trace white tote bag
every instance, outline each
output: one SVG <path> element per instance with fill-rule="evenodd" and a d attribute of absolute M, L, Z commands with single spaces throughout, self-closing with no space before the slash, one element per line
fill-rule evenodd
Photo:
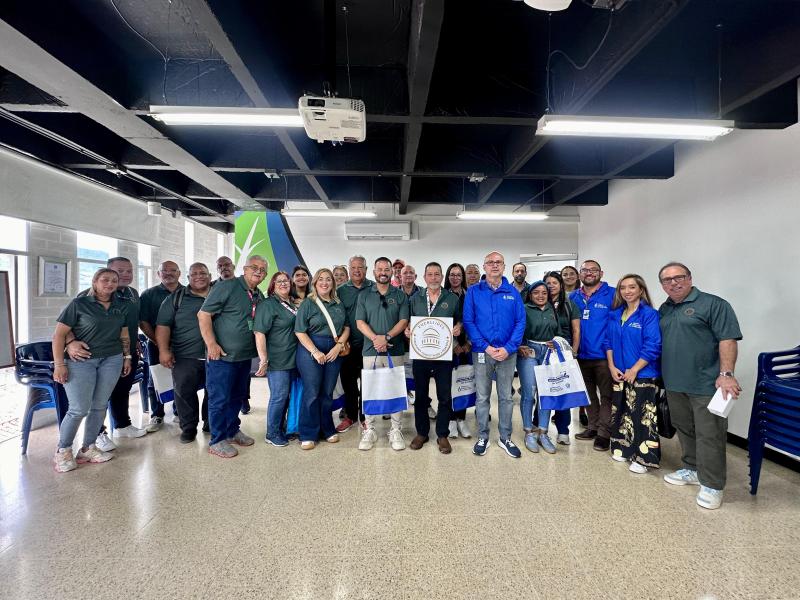
<path fill-rule="evenodd" d="M 415 390 L 415 383 L 413 375 L 413 369 L 412 362 L 410 358 L 410 354 L 407 352 L 404 356 L 404 366 L 406 386 L 406 390 L 410 392 Z"/>
<path fill-rule="evenodd" d="M 401 412 L 408 409 L 406 389 L 405 370 L 403 366 L 394 366 L 391 356 L 388 356 L 388 368 L 376 368 L 377 356 L 371 369 L 362 369 L 362 408 L 365 415 L 381 415 Z"/>
<path fill-rule="evenodd" d="M 458 411 L 463 410 L 475 406 L 476 402 L 476 393 L 475 370 L 470 358 L 468 364 L 461 364 L 453 369 L 451 389 L 452 405 L 452 411 Z"/>
<path fill-rule="evenodd" d="M 162 404 L 173 401 L 174 397 L 172 370 L 159 364 L 150 366 L 150 374 L 152 378 L 154 387 L 159 398 Z"/>
<path fill-rule="evenodd" d="M 558 345 L 555 345 L 555 352 L 549 350 L 545 356 L 544 364 L 535 366 L 534 369 L 541 410 L 561 410 L 584 406 L 588 406 L 590 403 L 586 388 L 577 360 L 573 358 L 566 358 Z"/>

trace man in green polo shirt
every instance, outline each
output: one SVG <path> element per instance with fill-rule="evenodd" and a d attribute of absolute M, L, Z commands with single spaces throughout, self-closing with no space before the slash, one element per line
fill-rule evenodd
<path fill-rule="evenodd" d="M 448 354 L 448 360 L 428 360 L 414 359 L 412 367 L 415 389 L 419 391 L 414 408 L 415 425 L 417 434 L 409 446 L 414 450 L 419 449 L 427 442 L 430 429 L 429 410 L 431 399 L 428 391 L 431 377 L 435 379 L 438 408 L 436 419 L 436 431 L 438 450 L 444 454 L 450 454 L 451 448 L 448 438 L 449 432 L 449 423 L 452 417 L 452 401 L 451 392 L 453 365 Z M 410 316 L 451 318 L 453 325 L 452 335 L 458 337 L 461 332 L 461 320 L 460 299 L 453 293 L 441 287 L 443 277 L 441 265 L 435 262 L 430 262 L 425 266 L 424 277 L 427 287 L 421 290 L 410 298 Z M 406 337 L 410 338 L 412 331 L 407 328 L 405 332 Z"/>
<path fill-rule="evenodd" d="M 345 398 L 344 414 L 336 429 L 338 433 L 343 433 L 352 427 L 359 419 L 363 422 L 363 416 L 360 412 L 361 408 L 359 383 L 361 376 L 364 339 L 356 324 L 356 311 L 359 297 L 373 287 L 373 282 L 366 278 L 366 259 L 362 256 L 356 255 L 349 258 L 348 265 L 351 279 L 337 288 L 337 294 L 346 309 L 350 336 L 351 351 L 347 356 L 342 357 L 340 375 Z"/>
<path fill-rule="evenodd" d="M 359 296 L 355 317 L 357 327 L 363 336 L 363 369 L 372 369 L 374 364 L 380 367 L 388 367 L 387 354 L 391 356 L 395 366 L 402 366 L 405 344 L 402 336 L 408 324 L 409 318 L 408 299 L 402 290 L 391 285 L 392 263 L 387 257 L 380 257 L 374 263 L 375 284 Z M 402 412 L 391 413 L 391 428 L 389 434 L 389 440 L 393 450 L 404 450 L 405 444 L 401 430 L 401 422 Z M 359 446 L 359 450 L 370 450 L 378 439 L 374 428 L 376 420 L 376 415 L 366 415 L 365 426 Z"/>
<path fill-rule="evenodd" d="M 159 350 L 159 359 L 161 365 L 172 370 L 174 401 L 177 406 L 181 429 L 180 443 L 190 443 L 196 438 L 199 419 L 197 389 L 204 389 L 204 399 L 202 405 L 202 414 L 204 423 L 208 424 L 207 394 L 205 392 L 205 368 L 206 348 L 200 330 L 197 314 L 209 293 L 210 285 L 210 275 L 208 267 L 202 263 L 194 263 L 189 268 L 189 283 L 187 287 L 180 286 L 162 302 L 157 314 L 155 335 Z"/>
<path fill-rule="evenodd" d="M 724 397 L 738 398 L 741 389 L 734 375 L 739 340 L 743 338 L 736 315 L 728 302 L 716 296 L 702 292 L 693 286 L 690 269 L 682 263 L 672 262 L 664 266 L 659 272 L 659 279 L 669 298 L 659 309 L 662 338 L 662 373 L 673 423 L 677 429 L 683 453 L 683 468 L 664 476 L 665 482 L 676 485 L 701 485 L 696 500 L 701 507 L 715 509 L 721 506 L 726 477 L 727 419 L 713 414 L 708 409 L 708 404 L 717 389 L 721 389 Z"/>
<path fill-rule="evenodd" d="M 242 276 L 227 280 L 218 280 L 209 293 L 201 309 L 197 314 L 201 333 L 207 349 L 206 382 L 211 438 L 208 452 L 224 458 L 232 458 L 239 453 L 232 445 L 251 446 L 255 440 L 240 430 L 239 412 L 248 393 L 251 361 L 257 354 L 253 331 L 257 306 L 264 298 L 258 286 L 265 278 L 268 268 L 268 262 L 261 256 L 253 255 L 248 258 Z"/>
<path fill-rule="evenodd" d="M 156 340 L 156 322 L 161 303 L 174 291 L 182 287 L 179 280 L 181 273 L 177 263 L 167 260 L 160 264 L 157 273 L 161 283 L 142 292 L 139 305 L 139 327 L 148 339 L 147 346 L 150 365 L 155 365 L 159 363 L 159 350 Z M 163 405 L 155 389 L 153 378 L 151 377 L 148 383 L 148 394 L 151 411 L 151 420 L 146 428 L 148 432 L 156 432 L 162 427 L 165 414 Z"/>

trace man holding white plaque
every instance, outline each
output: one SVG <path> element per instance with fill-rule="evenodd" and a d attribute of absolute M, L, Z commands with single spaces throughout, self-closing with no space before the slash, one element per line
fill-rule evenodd
<path fill-rule="evenodd" d="M 450 454 L 451 448 L 448 438 L 452 407 L 451 389 L 453 368 L 452 364 L 453 338 L 461 333 L 461 315 L 459 298 L 452 292 L 442 288 L 442 266 L 433 261 L 425 266 L 424 279 L 427 287 L 409 298 L 411 321 L 405 333 L 409 340 L 409 349 L 417 398 L 414 405 L 415 425 L 417 434 L 410 444 L 411 449 L 419 450 L 429 440 L 430 422 L 427 411 L 431 401 L 429 393 L 430 378 L 435 380 L 438 405 L 436 424 L 437 445 L 441 453 Z"/>

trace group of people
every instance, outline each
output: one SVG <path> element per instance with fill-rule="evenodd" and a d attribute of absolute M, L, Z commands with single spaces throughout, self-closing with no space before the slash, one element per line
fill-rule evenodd
<path fill-rule="evenodd" d="M 639 475 L 660 464 L 656 401 L 664 389 L 682 448 L 682 468 L 663 477 L 673 485 L 700 485 L 696 503 L 710 510 L 721 506 L 726 473 L 726 420 L 706 409 L 717 388 L 735 399 L 741 390 L 734 374 L 740 328 L 730 304 L 693 286 L 690 268 L 678 262 L 667 263 L 657 275 L 668 298 L 657 310 L 642 276 L 628 273 L 613 287 L 604 281 L 601 266 L 595 259 L 544 274 L 543 278 L 528 284 L 525 264 L 512 265 L 512 282 L 505 278 L 505 258 L 497 251 L 485 256 L 482 276 L 477 265 L 427 263 L 423 271 L 424 288 L 417 285 L 417 271 L 401 259 L 376 258 L 370 280 L 364 256 L 352 256 L 346 264 L 311 272 L 302 266 L 274 273 L 262 293 L 269 266 L 262 256 L 249 256 L 239 277 L 227 256 L 217 260 L 218 279 L 212 282 L 209 270 L 202 262 L 189 266 L 188 285 L 181 285 L 179 265 L 167 260 L 157 270 L 161 283 L 139 294 L 130 286 L 133 270 L 129 260 L 118 256 L 93 275 L 92 288 L 71 301 L 59 317 L 53 340 L 56 380 L 64 385 L 69 402 L 54 460 L 58 472 L 76 469 L 76 463 L 110 461 L 115 446 L 102 425 L 107 404 L 117 437 L 140 437 L 161 427 L 165 412 L 154 389 L 151 394 L 151 420 L 144 430 L 132 426 L 128 412 L 128 396 L 137 363 L 136 343 L 139 328 L 147 336 L 149 360 L 171 369 L 181 443 L 193 442 L 202 416 L 211 454 L 230 459 L 255 440 L 241 431 L 239 414 L 248 412 L 251 363 L 257 357 L 256 377 L 266 375 L 270 392 L 265 441 L 280 448 L 289 444 L 286 418 L 292 387 L 303 382 L 297 432 L 302 449 L 310 450 L 322 441 L 333 443 L 358 423 L 360 450 L 371 450 L 378 441 L 379 417 L 362 413 L 361 370 L 405 364 L 412 316 L 452 318 L 453 361 L 415 359 L 411 366 L 416 397 L 412 394 L 416 434 L 409 447 L 418 451 L 429 441 L 432 418 L 437 447 L 442 454 L 452 453 L 451 438 L 472 438 L 465 410 L 453 411 L 451 389 L 454 369 L 465 362 L 474 366 L 477 431 L 472 453 L 485 456 L 490 444 L 490 398 L 495 381 L 498 406 L 498 445 L 509 457 L 520 458 L 522 453 L 512 439 L 513 379 L 518 374 L 524 445 L 530 452 L 556 453 L 556 445 L 570 445 L 570 410 L 544 410 L 537 403 L 535 366 L 542 365 L 560 337 L 578 360 L 589 399 L 583 431 L 575 435 Z M 382 417 L 389 421 L 388 441 L 393 450 L 405 450 L 401 411 Z M 335 424 L 332 398 L 338 380 L 346 402 Z M 83 444 L 74 457 L 71 447 L 81 420 L 86 419 Z M 439 411 L 433 410 L 428 388 L 434 379 Z M 557 431 L 555 445 L 547 433 L 552 419 Z M 200 407 L 197 391 L 206 390 Z"/>

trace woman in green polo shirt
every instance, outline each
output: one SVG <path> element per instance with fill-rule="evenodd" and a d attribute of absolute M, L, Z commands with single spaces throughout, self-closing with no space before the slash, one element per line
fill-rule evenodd
<path fill-rule="evenodd" d="M 555 453 L 556 449 L 547 433 L 551 411 L 538 409 L 538 430 L 533 427 L 533 417 L 534 395 L 537 390 L 534 367 L 543 363 L 548 348 L 552 348 L 552 338 L 559 334 L 559 326 L 553 305 L 550 301 L 548 288 L 542 280 L 531 284 L 525 304 L 526 324 L 522 344 L 518 350 L 517 365 L 520 381 L 520 408 L 525 434 L 525 447 L 532 452 L 538 452 L 539 444 L 548 453 Z"/>
<path fill-rule="evenodd" d="M 341 360 L 340 355 L 350 335 L 344 304 L 338 298 L 332 271 L 326 267 L 317 271 L 312 280 L 311 289 L 306 299 L 300 306 L 295 323 L 295 333 L 300 344 L 296 353 L 296 364 L 303 383 L 303 395 L 299 419 L 299 434 L 302 448 L 307 450 L 315 447 L 320 435 L 330 443 L 339 442 L 332 416 L 332 395 L 339 373 Z"/>
<path fill-rule="evenodd" d="M 285 271 L 279 271 L 272 276 L 267 291 L 268 299 L 257 306 L 254 328 L 256 344 L 259 356 L 259 368 L 255 375 L 260 377 L 266 374 L 270 391 L 270 396 L 267 413 L 267 421 L 266 442 L 279 447 L 289 445 L 283 423 L 288 405 L 292 380 L 296 377 L 296 354 L 297 338 L 294 332 L 296 317 L 298 310 L 291 298 L 291 278 Z"/>
<path fill-rule="evenodd" d="M 127 376 L 131 368 L 130 342 L 127 326 L 129 303 L 118 300 L 115 295 L 119 279 L 117 272 L 104 267 L 94 274 L 90 294 L 73 299 L 60 313 L 52 341 L 54 364 L 54 380 L 64 386 L 70 407 L 60 426 L 58 447 L 54 457 L 55 471 L 66 472 L 77 468 L 77 463 L 102 463 L 114 458 L 112 454 L 99 450 L 95 444 L 96 435 L 104 420 L 108 399 L 120 376 Z M 65 357 L 66 338 L 71 330 L 76 339 L 85 342 L 91 350 L 91 357 L 82 361 L 74 361 Z M 72 447 L 76 433 L 85 417 L 83 446 L 73 458 Z"/>

